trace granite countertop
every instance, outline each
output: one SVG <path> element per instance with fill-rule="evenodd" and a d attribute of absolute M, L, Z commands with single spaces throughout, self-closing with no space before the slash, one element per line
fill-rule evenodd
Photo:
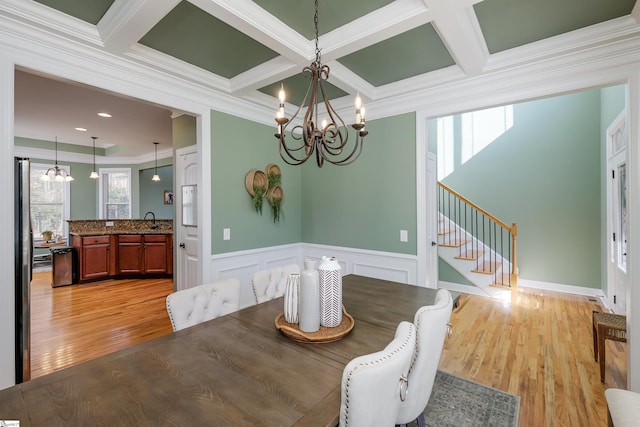
<path fill-rule="evenodd" d="M 154 220 L 124 219 L 116 219 L 114 220 L 68 220 L 69 226 L 69 234 L 73 236 L 119 235 L 173 235 L 173 220 L 160 219 Z M 158 228 L 151 228 L 155 225 Z"/>
<path fill-rule="evenodd" d="M 173 230 L 159 229 L 114 229 L 110 227 L 102 230 L 92 230 L 86 231 L 70 232 L 70 234 L 82 237 L 86 236 L 105 235 L 169 235 L 173 235 Z"/>

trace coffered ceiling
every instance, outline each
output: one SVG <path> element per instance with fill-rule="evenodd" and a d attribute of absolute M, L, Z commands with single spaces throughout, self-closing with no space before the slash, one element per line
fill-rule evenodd
<path fill-rule="evenodd" d="M 351 104 L 357 92 L 364 98 L 365 103 L 481 74 L 498 58 L 520 56 L 519 63 L 526 63 L 526 57 L 533 48 L 552 40 L 561 46 L 564 39 L 573 46 L 577 39 L 589 40 L 591 30 L 634 15 L 635 0 L 319 0 L 319 43 L 323 63 L 331 67 L 329 97 L 343 105 Z M 309 0 L 4 0 L 15 5 L 25 5 L 36 23 L 84 42 L 98 45 L 109 53 L 125 56 L 149 66 L 217 91 L 275 109 L 277 89 L 284 83 L 291 108 L 299 103 L 307 88 L 307 79 L 300 71 L 316 57 L 313 23 L 314 3 Z M 562 55 L 561 48 L 551 54 Z"/>

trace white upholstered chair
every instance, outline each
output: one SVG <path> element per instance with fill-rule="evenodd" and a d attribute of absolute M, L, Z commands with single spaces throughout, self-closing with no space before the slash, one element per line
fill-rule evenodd
<path fill-rule="evenodd" d="M 348 427 L 393 426 L 397 416 L 397 412 L 402 398 L 406 397 L 407 387 L 406 379 L 414 350 L 416 337 L 416 329 L 412 323 L 403 321 L 397 327 L 394 339 L 381 351 L 357 357 L 350 361 L 344 368 L 341 386 L 341 401 L 339 427 Z"/>
<path fill-rule="evenodd" d="M 178 291 L 168 295 L 166 299 L 166 306 L 174 332 L 218 317 L 238 310 L 240 298 L 240 283 L 238 279 L 225 279 L 213 283 L 200 285 L 190 288 Z"/>
<path fill-rule="evenodd" d="M 405 400 L 400 402 L 400 406 L 395 424 L 404 425 L 416 419 L 419 427 L 426 426 L 423 413 L 431 394 L 445 338 L 450 330 L 450 319 L 453 302 L 449 290 L 439 289 L 436 295 L 434 304 L 422 307 L 415 313 L 414 322 L 417 332 L 416 346 L 408 377 L 409 385 L 409 391 Z"/>
<path fill-rule="evenodd" d="M 622 389 L 610 388 L 604 391 L 608 407 L 608 427 L 636 427 L 640 425 L 640 393 Z"/>
<path fill-rule="evenodd" d="M 300 273 L 300 266 L 296 264 L 290 264 L 284 266 L 271 268 L 266 270 L 259 271 L 252 274 L 251 281 L 256 303 L 260 303 L 274 299 L 284 295 L 289 274 L 292 273 Z"/>

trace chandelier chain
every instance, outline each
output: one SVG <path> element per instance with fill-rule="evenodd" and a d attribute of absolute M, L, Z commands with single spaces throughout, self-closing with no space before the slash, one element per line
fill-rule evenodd
<path fill-rule="evenodd" d="M 318 19 L 318 0 L 315 0 L 314 27 L 315 25 L 315 47 L 316 61 L 319 66 L 320 64 L 320 57 L 319 40 Z"/>

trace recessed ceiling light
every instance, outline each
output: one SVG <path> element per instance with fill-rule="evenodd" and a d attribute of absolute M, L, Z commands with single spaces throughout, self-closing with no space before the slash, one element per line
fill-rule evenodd
<path fill-rule="evenodd" d="M 98 112 L 98 116 L 106 118 L 110 118 L 113 116 L 108 113 L 104 112 L 100 112 L 99 114 Z"/>
<path fill-rule="evenodd" d="M 76 127 L 75 130 L 85 132 L 88 130 L 86 128 L 78 127 Z"/>

